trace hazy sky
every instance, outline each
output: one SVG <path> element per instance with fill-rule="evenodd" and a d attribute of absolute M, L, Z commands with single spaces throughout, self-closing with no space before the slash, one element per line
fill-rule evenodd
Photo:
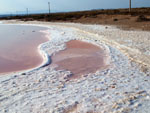
<path fill-rule="evenodd" d="M 0 14 L 5 13 L 13 13 L 17 11 L 25 11 L 27 7 L 28 9 L 29 7 L 29 11 L 48 10 L 48 4 L 46 3 L 50 2 L 51 4 L 51 8 L 52 12 L 57 11 L 72 11 L 94 9 L 98 9 L 115 8 L 127 8 L 129 0 L 0 0 Z M 133 3 L 133 7 L 150 7 L 150 0 L 132 0 Z"/>

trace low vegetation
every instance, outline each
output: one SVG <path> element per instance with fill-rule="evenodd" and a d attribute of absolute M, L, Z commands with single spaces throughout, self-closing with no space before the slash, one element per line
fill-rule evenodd
<path fill-rule="evenodd" d="M 1 19 L 20 19 L 24 21 L 40 20 L 41 21 L 68 21 L 68 20 L 70 21 L 79 19 L 83 17 L 84 18 L 96 18 L 98 14 L 99 15 L 104 15 L 102 14 L 111 15 L 130 15 L 134 16 L 141 15 L 150 15 L 150 8 L 134 8 L 130 14 L 128 9 L 115 9 L 99 10 L 83 11 L 75 12 L 59 13 L 51 13 L 50 15 L 48 14 L 36 14 L 21 16 L 16 16 L 6 17 L 0 18 Z M 139 18 L 139 22 L 141 18 L 142 22 L 144 20 L 143 16 L 140 16 Z M 117 21 L 117 19 L 114 19 L 114 21 Z"/>
<path fill-rule="evenodd" d="M 137 19 L 137 22 L 141 22 L 150 21 L 150 18 L 145 17 L 144 15 L 140 15 Z"/>

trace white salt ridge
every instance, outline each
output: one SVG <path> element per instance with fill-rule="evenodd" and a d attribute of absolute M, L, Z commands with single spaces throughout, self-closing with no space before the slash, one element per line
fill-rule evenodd
<path fill-rule="evenodd" d="M 66 112 L 83 113 L 91 112 L 110 113 L 110 112 L 117 113 L 127 112 L 140 113 L 143 111 L 149 111 L 150 107 L 149 106 L 150 101 L 148 97 L 150 96 L 150 77 L 139 71 L 137 64 L 129 61 L 127 56 L 122 53 L 117 48 L 111 47 L 114 45 L 109 45 L 105 40 L 105 36 L 111 36 L 107 33 L 110 32 L 124 34 L 125 31 L 119 30 L 115 28 L 109 27 L 106 31 L 105 26 L 92 25 L 72 24 L 52 23 L 49 25 L 44 25 L 49 27 L 50 41 L 47 42 L 41 45 L 40 49 L 44 50 L 47 55 L 50 56 L 61 50 L 65 49 L 65 42 L 70 40 L 77 39 L 89 42 L 97 45 L 104 49 L 108 52 L 110 56 L 107 61 L 111 64 L 109 68 L 102 71 L 98 71 L 94 74 L 90 74 L 78 80 L 66 81 L 62 75 L 67 75 L 71 72 L 66 72 L 65 70 L 57 71 L 52 67 L 48 66 L 44 66 L 35 70 L 22 74 L 10 75 L 6 77 L 0 77 L 0 112 L 16 113 L 31 113 L 29 112 L 38 113 L 36 112 L 45 113 L 62 113 Z M 98 33 L 102 31 L 103 35 Z M 145 33 L 141 31 L 142 35 Z M 43 24 L 38 26 L 44 26 Z M 150 33 L 146 34 L 150 36 Z"/>

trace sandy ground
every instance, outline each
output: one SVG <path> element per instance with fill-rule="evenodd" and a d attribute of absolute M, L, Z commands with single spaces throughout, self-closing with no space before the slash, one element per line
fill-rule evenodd
<path fill-rule="evenodd" d="M 117 24 L 117 27 L 122 29 L 125 30 L 135 30 L 135 29 L 137 30 L 150 31 L 150 20 L 148 21 L 140 21 L 139 23 L 138 19 L 140 15 L 120 15 L 122 14 L 118 15 L 120 14 L 116 15 L 118 14 L 114 15 L 116 14 L 113 15 L 109 14 L 111 15 L 103 14 L 99 14 L 99 15 L 92 17 L 94 18 L 90 17 L 83 17 L 79 19 L 75 19 L 71 22 L 74 22 L 88 24 L 93 24 L 108 25 L 114 25 L 116 26 Z M 142 14 L 146 17 L 144 18 L 150 19 L 150 16 L 148 15 L 146 15 Z"/>
<path fill-rule="evenodd" d="M 59 23 L 33 22 L 5 21 L 5 23 L 24 24 L 30 24 L 40 26 L 44 26 L 49 27 L 50 36 L 51 38 L 49 42 L 44 43 L 41 47 L 47 54 L 50 57 L 58 54 L 60 50 L 64 50 L 67 46 L 65 43 L 71 40 L 79 40 L 94 44 L 98 46 L 102 49 L 109 55 L 106 63 L 110 66 L 103 70 L 97 70 L 95 73 L 84 76 L 79 79 L 73 79 L 68 81 L 66 77 L 71 74 L 69 71 L 63 70 L 57 70 L 52 66 L 46 65 L 34 70 L 20 74 L 14 74 L 0 77 L 0 112 L 17 113 L 27 113 L 31 112 L 38 113 L 92 113 L 127 113 L 125 112 L 134 113 L 149 113 L 150 109 L 150 67 L 150 39 L 150 32 L 133 30 L 127 31 L 121 30 L 113 26 L 95 25 L 87 25 L 68 23 Z"/>

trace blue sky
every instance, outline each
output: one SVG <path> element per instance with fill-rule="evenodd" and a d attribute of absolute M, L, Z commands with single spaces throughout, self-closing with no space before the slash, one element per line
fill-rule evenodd
<path fill-rule="evenodd" d="M 128 8 L 128 1 L 130 0 L 0 0 L 0 14 L 5 13 L 16 13 L 16 11 L 25 11 L 28 7 L 30 12 L 34 11 L 38 11 L 42 10 L 44 11 L 48 10 L 48 4 L 46 3 L 50 2 L 51 4 L 51 8 L 52 12 L 59 11 L 72 11 L 85 10 L 98 9 L 115 8 Z M 133 7 L 150 7 L 150 0 L 132 0 Z"/>

